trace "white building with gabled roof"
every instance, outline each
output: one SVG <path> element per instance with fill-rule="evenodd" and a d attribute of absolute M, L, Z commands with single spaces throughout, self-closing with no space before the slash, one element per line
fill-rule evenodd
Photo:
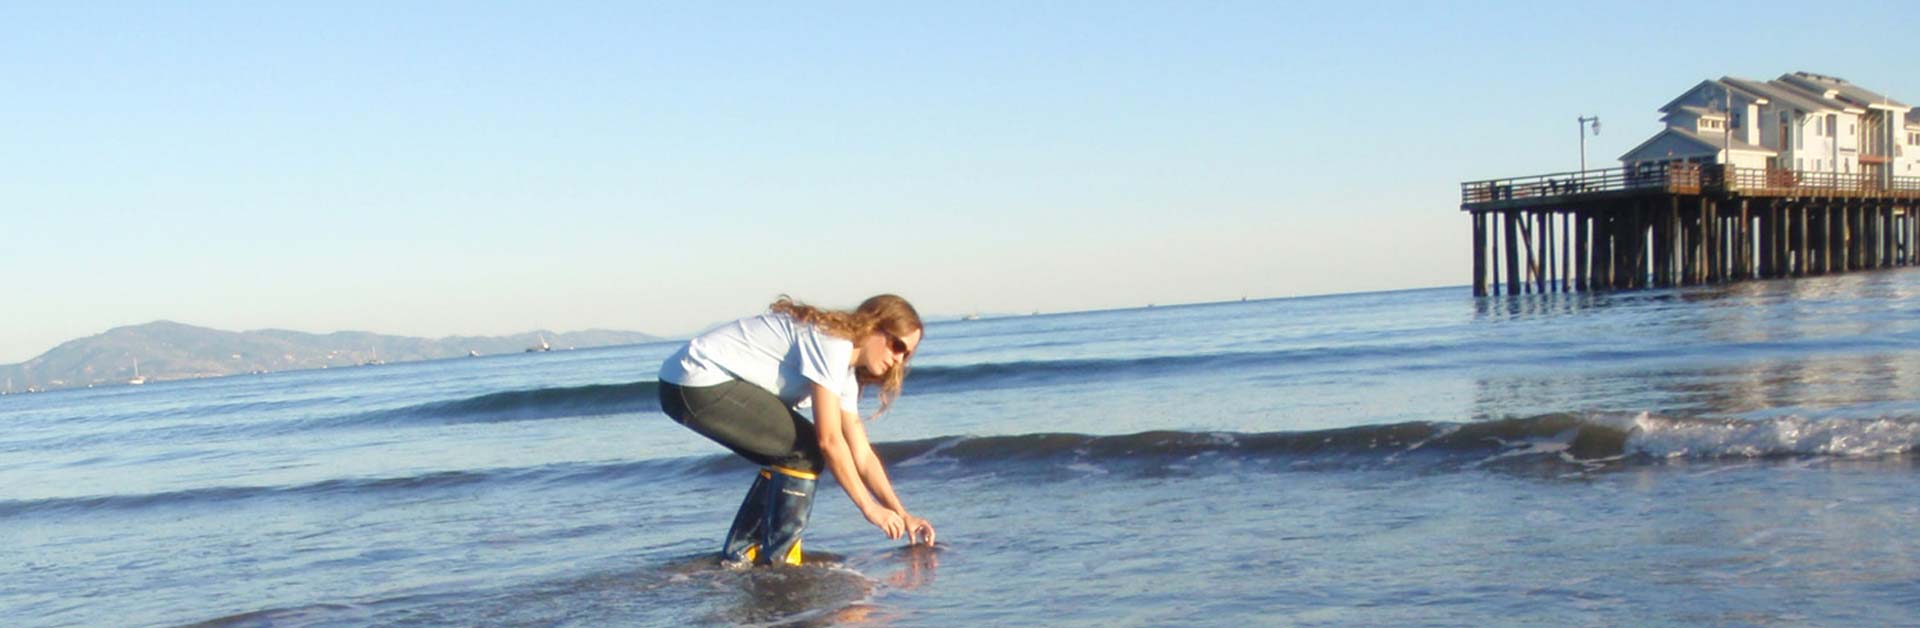
<path fill-rule="evenodd" d="M 1729 164 L 1736 167 L 1872 177 L 1885 182 L 1891 177 L 1920 177 L 1920 114 L 1914 108 L 1836 77 L 1797 71 L 1766 82 L 1729 77 L 1701 82 L 1660 108 L 1666 128 L 1620 157 L 1627 168 L 1644 168 L 1672 163 Z"/>

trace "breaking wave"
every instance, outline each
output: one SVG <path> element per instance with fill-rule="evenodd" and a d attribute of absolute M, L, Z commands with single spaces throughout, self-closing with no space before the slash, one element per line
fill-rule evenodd
<path fill-rule="evenodd" d="M 992 436 L 957 436 L 878 444 L 875 449 L 897 469 L 949 466 L 959 473 L 1077 474 L 1089 468 L 1156 473 L 1179 467 L 1205 474 L 1209 464 L 1223 464 L 1222 473 L 1270 463 L 1277 469 L 1411 469 L 1423 471 L 1502 469 L 1587 470 L 1661 464 L 1675 460 L 1704 461 L 1826 457 L 1854 459 L 1908 456 L 1920 448 L 1920 418 L 1842 419 L 1777 418 L 1758 421 L 1655 416 L 1564 413 L 1472 423 L 1416 422 L 1313 431 L 1260 433 L 1159 431 L 1120 435 L 1045 433 Z M 174 492 L 0 501 L 0 517 L 39 513 L 136 509 L 293 497 L 374 495 L 476 485 L 492 487 L 516 484 L 565 485 L 738 474 L 749 464 L 727 453 L 684 458 L 424 473 L 407 477 L 334 479 L 295 486 L 217 487 Z M 517 401 L 478 403 L 483 397 L 456 403 L 512 407 Z"/>
<path fill-rule="evenodd" d="M 1619 462 L 1650 463 L 1676 459 L 1708 460 L 1826 456 L 1846 458 L 1870 458 L 1910 454 L 1920 447 L 1920 419 L 1906 418 L 1816 420 L 1788 417 L 1756 421 L 1619 414 L 1560 414 L 1469 423 L 1415 422 L 1314 431 L 1255 433 L 1159 431 L 1122 435 L 1042 434 L 931 439 L 881 445 L 882 455 L 914 465 L 940 460 L 964 464 L 1052 461 L 1094 462 L 1187 459 L 1208 456 L 1239 460 L 1325 461 L 1364 466 L 1428 463 L 1474 465 L 1491 461 L 1532 458 L 1573 463 Z"/>
<path fill-rule="evenodd" d="M 652 412 L 659 410 L 657 381 L 534 389 L 494 393 L 463 399 L 435 402 L 400 408 L 317 420 L 309 423 L 321 426 L 377 426 L 422 424 L 433 425 L 474 423 L 495 423 Z"/>

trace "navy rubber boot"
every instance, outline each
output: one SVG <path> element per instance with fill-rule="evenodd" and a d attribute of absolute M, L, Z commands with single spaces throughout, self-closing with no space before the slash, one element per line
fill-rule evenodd
<path fill-rule="evenodd" d="M 762 560 L 772 564 L 801 565 L 801 536 L 810 515 L 818 475 L 776 467 L 767 490 L 768 497 L 762 543 Z"/>
<path fill-rule="evenodd" d="M 722 558 L 728 561 L 753 563 L 759 557 L 766 516 L 769 482 L 774 473 L 765 468 L 758 472 L 737 513 L 723 545 Z"/>

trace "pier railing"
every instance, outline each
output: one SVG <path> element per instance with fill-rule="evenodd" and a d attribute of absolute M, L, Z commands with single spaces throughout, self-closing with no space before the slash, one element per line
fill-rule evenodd
<path fill-rule="evenodd" d="M 1554 173 L 1512 178 L 1466 182 L 1462 184 L 1462 204 L 1555 197 L 1634 190 L 1657 190 L 1685 193 L 1698 193 L 1702 182 L 1702 167 L 1694 164 L 1672 164 L 1662 167 L 1616 168 Z"/>
<path fill-rule="evenodd" d="M 1679 163 L 1654 166 L 1623 167 L 1466 182 L 1461 184 L 1462 205 L 1508 201 L 1581 200 L 1576 197 L 1591 195 L 1646 191 L 1679 194 L 1698 194 L 1704 191 L 1769 196 L 1828 196 L 1920 198 L 1920 177 L 1881 177 L 1876 174 L 1856 174 L 1757 168 L 1743 168 Z"/>
<path fill-rule="evenodd" d="M 1766 195 L 1794 195 L 1798 194 L 1835 195 L 1867 197 L 1910 197 L 1920 193 L 1920 177 L 1906 177 L 1896 176 L 1884 179 L 1874 173 L 1849 173 L 1809 172 L 1775 169 L 1730 168 L 1726 174 L 1711 168 L 1708 178 L 1710 186 L 1740 193 Z"/>

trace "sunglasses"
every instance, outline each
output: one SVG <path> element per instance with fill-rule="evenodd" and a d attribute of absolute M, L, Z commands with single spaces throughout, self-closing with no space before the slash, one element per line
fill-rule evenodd
<path fill-rule="evenodd" d="M 909 348 L 903 340 L 889 332 L 881 332 L 887 337 L 889 349 L 896 354 L 906 357 L 910 356 Z"/>

